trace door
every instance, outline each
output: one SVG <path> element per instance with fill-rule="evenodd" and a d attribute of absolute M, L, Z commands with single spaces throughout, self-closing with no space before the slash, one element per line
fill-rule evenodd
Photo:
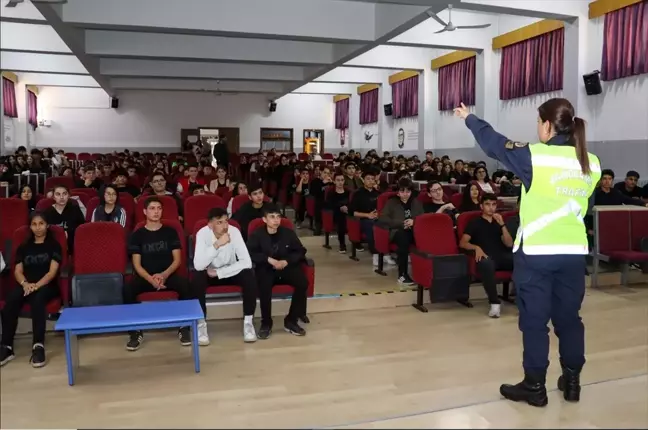
<path fill-rule="evenodd" d="M 227 146 L 230 153 L 238 154 L 240 149 L 240 132 L 238 127 L 226 127 L 210 126 L 208 127 L 199 127 L 198 131 L 201 129 L 213 129 L 218 130 L 219 139 L 222 139 L 224 135 L 226 138 Z"/>
<path fill-rule="evenodd" d="M 192 149 L 183 147 L 187 141 L 193 143 L 197 142 L 200 138 L 199 130 L 197 129 L 181 129 L 181 139 L 180 146 L 182 151 L 189 151 Z"/>

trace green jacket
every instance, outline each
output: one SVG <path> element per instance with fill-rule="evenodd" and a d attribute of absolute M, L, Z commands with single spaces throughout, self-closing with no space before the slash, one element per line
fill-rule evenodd
<path fill-rule="evenodd" d="M 399 197 L 395 196 L 389 199 L 381 212 L 378 220 L 383 223 L 389 226 L 390 232 L 390 239 L 392 239 L 396 233 L 396 231 L 403 228 L 403 224 L 406 218 L 405 214 L 405 210 Z M 411 205 L 411 218 L 414 219 L 418 216 L 424 214 L 422 202 L 413 196 L 410 197 Z"/>

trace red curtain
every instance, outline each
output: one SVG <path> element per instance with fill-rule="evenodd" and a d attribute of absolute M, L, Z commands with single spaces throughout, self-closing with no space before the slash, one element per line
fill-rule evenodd
<path fill-rule="evenodd" d="M 28 115 L 28 122 L 35 130 L 39 124 L 37 119 L 38 115 L 37 103 L 38 104 L 37 100 L 37 96 L 31 91 L 27 91 Z"/>
<path fill-rule="evenodd" d="M 349 106 L 350 98 L 345 98 L 347 99 L 341 100 L 336 102 L 335 107 L 335 129 L 347 129 L 349 126 Z"/>
<path fill-rule="evenodd" d="M 417 116 L 418 112 L 419 74 L 410 78 L 397 82 L 392 85 L 392 99 L 393 111 L 392 109 L 393 118 L 400 118 Z"/>
<path fill-rule="evenodd" d="M 3 92 L 3 101 L 4 115 L 9 117 L 16 118 L 18 117 L 17 103 L 16 100 L 15 87 L 14 83 L 10 80 L 4 77 L 2 78 Z"/>
<path fill-rule="evenodd" d="M 376 123 L 378 120 L 378 103 L 379 91 L 376 87 L 376 89 L 369 91 L 360 94 L 360 107 L 359 124 L 367 124 Z"/>
<path fill-rule="evenodd" d="M 601 72 L 601 78 L 606 81 L 613 80 L 634 75 L 648 73 L 648 1 L 644 1 L 606 14 L 604 25 L 604 39 Z"/>
<path fill-rule="evenodd" d="M 473 57 L 442 67 L 438 71 L 438 97 L 439 95 L 438 108 L 440 111 L 451 110 L 459 106 L 462 102 L 466 105 L 475 105 L 475 79 L 476 57 Z"/>
<path fill-rule="evenodd" d="M 562 28 L 503 48 L 501 55 L 500 80 L 500 100 L 508 100 L 563 89 L 564 43 L 564 29 Z"/>

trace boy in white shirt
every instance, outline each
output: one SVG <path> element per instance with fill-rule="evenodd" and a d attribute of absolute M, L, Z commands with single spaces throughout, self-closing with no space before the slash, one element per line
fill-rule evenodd
<path fill-rule="evenodd" d="M 253 323 L 253 319 L 256 308 L 256 282 L 249 253 L 240 231 L 236 227 L 229 225 L 226 209 L 216 207 L 209 210 L 208 217 L 208 225 L 199 230 L 196 237 L 194 260 L 194 265 L 196 273 L 193 279 L 194 287 L 204 312 L 206 313 L 206 289 L 210 286 L 229 286 L 234 285 L 242 288 L 244 318 L 243 333 L 245 342 L 256 342 L 257 336 Z M 207 330 L 200 334 L 208 339 Z"/>

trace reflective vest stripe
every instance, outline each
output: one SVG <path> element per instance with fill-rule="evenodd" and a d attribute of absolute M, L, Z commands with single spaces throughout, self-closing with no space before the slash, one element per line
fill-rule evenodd
<path fill-rule="evenodd" d="M 562 255 L 560 254 L 569 255 L 586 255 L 590 253 L 587 245 L 533 245 L 523 244 L 523 252 L 528 255 Z"/>
<path fill-rule="evenodd" d="M 534 166 L 543 167 L 548 167 L 566 169 L 581 171 L 581 167 L 579 161 L 575 158 L 570 158 L 561 156 L 542 154 L 533 154 L 533 162 Z M 590 170 L 593 172 L 601 172 L 600 164 L 590 163 Z"/>

